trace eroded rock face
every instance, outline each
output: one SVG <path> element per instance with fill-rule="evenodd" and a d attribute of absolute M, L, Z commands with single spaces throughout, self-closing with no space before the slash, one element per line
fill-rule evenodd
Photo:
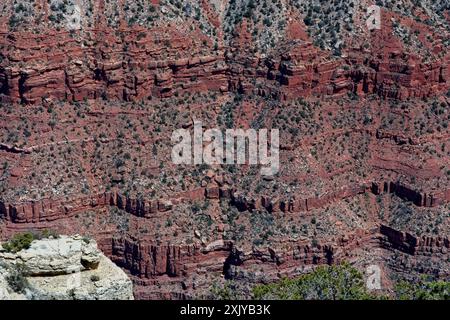
<path fill-rule="evenodd" d="M 0 250 L 0 300 L 19 299 L 30 299 L 34 300 L 51 299 L 109 299 L 129 300 L 133 298 L 131 281 L 126 274 L 99 251 L 96 242 L 79 236 L 62 236 L 56 239 L 45 239 L 33 241 L 30 248 L 22 250 L 16 253 L 10 253 Z"/>
<path fill-rule="evenodd" d="M 88 234 L 97 240 L 101 250 L 131 276 L 136 299 L 198 297 L 216 280 L 224 277 L 262 282 L 303 273 L 316 265 L 355 260 L 362 268 L 375 261 L 398 275 L 428 274 L 448 278 L 448 244 L 450 188 L 448 115 L 450 94 L 447 22 L 436 23 L 436 10 L 424 10 L 420 16 L 398 12 L 406 8 L 383 8 L 381 30 L 366 30 L 365 1 L 330 1 L 321 3 L 320 9 L 326 16 L 305 17 L 318 0 L 298 1 L 256 2 L 255 15 L 267 4 L 272 26 L 266 26 L 262 15 L 257 23 L 239 10 L 249 1 L 183 0 L 190 10 L 154 0 L 142 11 L 132 6 L 140 1 L 78 1 L 88 8 L 94 3 L 91 14 L 83 16 L 81 30 L 67 30 L 62 22 L 53 21 L 52 1 L 30 3 L 24 16 L 16 2 L 0 2 L 0 240 L 19 232 L 48 228 L 66 234 Z M 170 158 L 171 133 L 178 128 L 193 130 L 193 119 L 202 120 L 206 128 L 280 128 L 280 175 L 269 178 L 256 175 L 251 168 L 186 167 L 174 166 Z M 127 282 L 118 275 L 113 282 L 89 280 L 108 263 L 94 245 L 64 238 L 51 240 L 59 249 L 32 247 L 35 256 L 23 252 L 7 257 L 29 266 L 37 276 L 28 281 L 34 286 L 34 298 L 122 298 Z M 58 291 L 72 273 L 83 275 L 80 290 Z M 27 296 L 4 291 L 0 295 L 14 299 Z M 340 15 L 360 11 L 346 18 Z M 158 15 L 145 11 L 151 7 Z M 328 30 L 331 37 L 321 38 Z M 356 3 L 353 11 L 347 4 Z"/>
<path fill-rule="evenodd" d="M 97 248 L 96 242 L 80 236 L 76 236 L 70 237 L 66 236 L 62 236 L 56 239 L 35 240 L 27 250 L 22 250 L 16 253 L 0 252 L 0 259 L 11 266 L 18 265 L 22 265 L 29 276 L 52 276 L 79 272 L 84 269 L 96 269 L 100 261 L 100 252 Z"/>
<path fill-rule="evenodd" d="M 7 269 L 3 266 L 0 265 L 0 301 L 7 300 L 20 300 L 24 299 L 24 295 L 19 293 L 14 292 L 10 287 L 10 286 L 7 279 Z"/>
<path fill-rule="evenodd" d="M 87 270 L 69 275 L 61 275 L 53 277 L 29 277 L 30 291 L 27 296 L 32 299 L 41 300 L 68 300 L 72 299 L 77 300 L 133 300 L 132 282 L 125 273 L 105 256 L 100 253 L 98 269 L 92 270 Z"/>

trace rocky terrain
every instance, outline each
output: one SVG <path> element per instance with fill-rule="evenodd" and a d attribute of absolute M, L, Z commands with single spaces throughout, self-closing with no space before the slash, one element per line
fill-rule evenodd
<path fill-rule="evenodd" d="M 382 269 L 382 289 L 388 293 L 397 278 L 412 281 L 425 275 L 450 280 L 449 249 L 450 178 L 449 121 L 450 86 L 449 81 L 450 10 L 448 1 L 384 0 L 380 1 L 200 0 L 143 1 L 113 0 L 5 0 L 0 5 L 0 238 L 4 240 L 21 231 L 51 229 L 63 234 L 83 234 L 94 238 L 102 251 L 131 277 L 136 299 L 176 299 L 208 297 L 213 286 L 232 280 L 250 286 L 304 273 L 319 265 L 348 261 L 363 271 L 372 264 Z M 193 130 L 193 120 L 202 121 L 204 128 L 280 129 L 280 171 L 273 177 L 261 176 L 258 165 L 176 165 L 171 162 L 172 131 L 182 128 Z M 367 7 L 380 5 L 380 29 L 367 29 Z"/>
<path fill-rule="evenodd" d="M 128 300 L 133 299 L 132 286 L 131 281 L 124 272 L 113 263 L 98 250 L 95 241 L 79 236 L 59 236 L 55 238 L 41 239 L 32 241 L 29 248 L 25 248 L 17 252 L 6 250 L 5 242 L 0 248 L 0 300 L 73 300 Z"/>

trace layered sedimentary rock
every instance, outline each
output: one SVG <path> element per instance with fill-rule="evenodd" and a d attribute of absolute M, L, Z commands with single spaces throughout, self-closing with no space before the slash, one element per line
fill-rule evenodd
<path fill-rule="evenodd" d="M 397 276 L 429 274 L 438 278 L 448 278 L 448 157 L 448 27 L 444 22 L 436 23 L 437 14 L 418 5 L 410 17 L 382 9 L 382 29 L 368 31 L 365 18 L 366 0 L 353 7 L 334 1 L 308 9 L 309 1 L 293 2 L 254 3 L 247 9 L 247 1 L 203 1 L 159 2 L 81 0 L 83 17 L 80 29 L 68 30 L 63 21 L 55 21 L 59 8 L 51 0 L 23 7 L 10 1 L 0 4 L 0 124 L 2 140 L 0 144 L 0 239 L 20 231 L 49 228 L 93 236 L 104 253 L 131 275 L 137 298 L 189 298 L 203 294 L 216 281 L 225 278 L 259 283 L 306 272 L 317 265 L 350 261 L 362 268 L 376 262 Z M 170 159 L 171 133 L 178 128 L 192 130 L 194 120 L 202 120 L 205 128 L 280 128 L 280 173 L 273 177 L 262 177 L 250 166 L 175 166 Z M 318 18 L 320 13 L 345 15 L 340 20 Z M 70 265 L 80 267 L 79 254 L 69 254 Z M 82 298 L 107 296 L 110 289 L 87 296 L 77 291 Z M 50 295 L 39 289 L 38 297 L 67 297 L 66 293 Z M 96 254 L 83 258 L 84 264 L 96 265 Z M 64 261 L 57 260 L 56 272 L 68 268 Z M 55 272 L 45 262 L 40 273 Z M 259 15 L 270 10 L 273 20 Z M 45 11 L 39 18 L 33 8 Z M 35 278 L 37 288 L 44 285 Z"/>
<path fill-rule="evenodd" d="M 445 262 L 445 256 L 448 252 L 450 245 L 448 236 L 433 237 L 425 236 L 417 237 L 405 232 L 399 231 L 384 225 L 380 225 L 381 245 L 387 247 L 401 250 L 412 255 L 424 255 L 431 254 L 438 255 L 442 254 Z"/>
<path fill-rule="evenodd" d="M 388 23 L 382 30 L 372 32 L 373 43 L 379 43 L 370 50 L 354 47 L 341 57 L 336 57 L 314 46 L 310 39 L 291 39 L 281 44 L 271 56 L 265 57 L 253 53 L 251 36 L 246 34 L 247 24 L 245 18 L 240 28 L 241 32 L 228 50 L 213 48 L 207 43 L 200 49 L 193 40 L 195 32 L 188 37 L 175 28 L 156 28 L 148 30 L 141 27 L 130 28 L 124 27 L 117 32 L 110 28 L 94 29 L 75 37 L 68 31 L 54 31 L 44 37 L 30 33 L 0 32 L 0 46 L 9 50 L 5 54 L 5 60 L 0 68 L 0 90 L 3 100 L 28 103 L 40 103 L 43 98 L 64 99 L 77 101 L 100 98 L 126 100 L 140 100 L 152 97 L 166 97 L 187 92 L 226 91 L 254 92 L 264 96 L 278 97 L 283 99 L 316 95 L 340 95 L 351 92 L 362 94 L 374 93 L 384 97 L 403 99 L 431 96 L 448 89 L 448 54 L 439 60 L 424 62 L 416 55 L 402 52 L 402 47 L 398 40 L 391 35 L 392 23 Z"/>
<path fill-rule="evenodd" d="M 216 186 L 196 189 L 182 194 L 174 194 L 171 198 L 150 200 L 129 196 L 125 196 L 117 192 L 109 192 L 67 200 L 55 199 L 46 199 L 15 204 L 9 204 L 0 200 L 0 215 L 5 219 L 13 223 L 34 223 L 57 220 L 70 217 L 79 212 L 93 208 L 100 208 L 108 206 L 114 206 L 138 217 L 144 217 L 148 218 L 156 216 L 162 212 L 170 211 L 172 207 L 184 202 L 199 200 L 204 201 L 208 199 L 221 199 L 226 200 L 241 211 L 248 211 L 265 209 L 270 212 L 283 212 L 298 213 L 310 211 L 319 208 L 368 192 L 378 195 L 385 193 L 392 193 L 401 198 L 411 202 L 420 207 L 433 207 L 445 204 L 450 201 L 450 190 L 444 190 L 436 192 L 420 192 L 398 182 L 373 182 L 372 184 L 360 185 L 342 188 L 336 191 L 325 194 L 319 197 L 305 198 L 294 197 L 289 199 L 271 198 L 264 196 L 257 198 L 250 197 L 227 186 L 220 187 Z"/>
<path fill-rule="evenodd" d="M 369 36 L 372 44 L 372 48 L 365 48 L 360 45 L 356 45 L 348 49 L 341 56 L 337 57 L 319 49 L 312 44 L 311 40 L 304 36 L 288 40 L 278 46 L 276 54 L 269 57 L 252 56 L 252 43 L 251 36 L 246 32 L 247 22 L 242 23 L 241 32 L 235 41 L 233 47 L 225 60 L 230 64 L 231 88 L 243 92 L 252 92 L 265 96 L 285 99 L 315 95 L 324 96 L 337 96 L 348 93 L 354 93 L 359 95 L 376 94 L 384 98 L 394 98 L 404 100 L 410 98 L 423 98 L 446 92 L 448 88 L 448 63 L 450 59 L 449 55 L 430 61 L 424 62 L 420 56 L 414 52 L 404 53 L 401 41 L 392 34 L 392 16 L 389 12 L 382 15 L 383 28 L 371 32 Z M 421 25 L 416 27 L 417 32 L 431 32 Z"/>
<path fill-rule="evenodd" d="M 93 30 L 95 37 L 84 42 L 74 39 L 68 31 L 61 31 L 42 37 L 30 33 L 13 35 L 6 33 L 0 33 L 0 46 L 9 48 L 10 53 L 7 57 L 11 64 L 0 68 L 1 92 L 6 101 L 30 103 L 40 103 L 43 98 L 76 100 L 101 98 L 110 99 L 138 100 L 150 97 L 169 97 L 175 92 L 190 92 L 212 90 L 227 90 L 227 81 L 225 75 L 226 67 L 219 51 L 206 54 L 187 51 L 193 47 L 193 42 L 174 30 L 123 29 L 120 34 L 111 29 Z M 28 66 L 22 67 L 15 64 L 20 61 L 25 61 Z M 183 58 L 177 58 L 177 52 L 185 53 Z"/>
<path fill-rule="evenodd" d="M 438 206 L 447 203 L 450 199 L 450 189 L 440 191 L 433 193 L 420 192 L 407 185 L 404 185 L 398 182 L 376 182 L 378 183 L 373 183 L 371 189 L 374 194 L 392 193 L 408 201 L 412 202 L 418 206 L 431 207 Z"/>
<path fill-rule="evenodd" d="M 149 294 L 145 287 L 152 287 L 161 282 L 176 283 L 183 286 L 184 297 L 190 297 L 195 291 L 196 282 L 190 278 L 194 274 L 208 270 L 213 273 L 224 273 L 226 278 L 235 279 L 240 277 L 249 272 L 253 273 L 258 266 L 264 269 L 265 279 L 277 279 L 280 275 L 287 276 L 294 276 L 302 273 L 305 268 L 322 264 L 333 264 L 354 259 L 358 256 L 358 250 L 362 249 L 372 251 L 378 248 L 390 251 L 400 250 L 418 261 L 422 259 L 438 259 L 445 264 L 450 246 L 448 237 L 419 237 L 382 225 L 369 231 L 359 230 L 352 234 L 339 237 L 333 241 L 322 243 L 313 243 L 304 240 L 298 241 L 290 240 L 275 244 L 265 250 L 258 249 L 248 250 L 239 248 L 231 241 L 218 241 L 200 246 L 196 245 L 162 245 L 142 240 L 125 238 L 113 238 L 111 245 L 112 259 L 119 265 L 128 270 L 137 284 L 144 287 L 139 290 L 141 297 L 152 298 L 164 298 L 172 297 L 169 290 L 164 297 L 164 290 Z M 450 276 L 450 270 L 448 266 L 439 271 L 439 276 L 444 278 Z M 110 247 L 106 243 L 105 248 Z"/>

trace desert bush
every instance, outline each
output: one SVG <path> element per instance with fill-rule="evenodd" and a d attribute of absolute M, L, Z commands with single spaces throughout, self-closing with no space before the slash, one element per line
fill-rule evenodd
<path fill-rule="evenodd" d="M 94 282 L 100 281 L 100 277 L 97 275 L 92 275 L 90 278 L 91 281 Z"/>
<path fill-rule="evenodd" d="M 26 289 L 29 285 L 28 281 L 25 276 L 26 272 L 26 269 L 24 265 L 17 265 L 13 268 L 10 268 L 8 273 L 6 277 L 5 278 L 8 283 L 8 284 L 15 292 L 20 293 L 24 293 Z"/>
<path fill-rule="evenodd" d="M 396 298 L 400 300 L 450 300 L 450 282 L 446 281 L 430 281 L 424 280 L 422 281 L 414 282 L 412 283 L 404 281 L 401 281 L 395 285 Z"/>
<path fill-rule="evenodd" d="M 27 233 L 21 233 L 17 234 L 10 240 L 3 244 L 2 243 L 3 250 L 4 248 L 7 252 L 16 253 L 24 249 L 28 249 L 34 239 L 34 235 L 30 232 L 25 232 Z"/>
<path fill-rule="evenodd" d="M 59 236 L 56 231 L 44 229 L 43 231 L 35 232 L 31 232 L 19 233 L 13 236 L 13 238 L 6 242 L 2 244 L 3 249 L 7 251 L 7 252 L 16 253 L 24 249 L 28 249 L 34 240 L 44 239 L 52 237 L 57 239 Z"/>
<path fill-rule="evenodd" d="M 271 299 L 294 300 L 353 300 L 374 299 L 378 297 L 372 294 L 367 291 L 364 283 L 363 276 L 359 271 L 348 264 L 345 263 L 341 265 L 331 266 L 320 266 L 312 272 L 293 279 L 284 279 L 276 283 L 265 285 L 258 285 L 253 288 L 253 294 L 255 299 Z"/>

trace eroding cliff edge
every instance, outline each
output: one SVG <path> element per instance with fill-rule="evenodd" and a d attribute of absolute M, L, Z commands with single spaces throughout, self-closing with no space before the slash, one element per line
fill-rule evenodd
<path fill-rule="evenodd" d="M 4 247 L 0 245 L 0 300 L 14 300 L 18 299 L 41 300 L 133 300 L 132 282 L 125 273 L 97 249 L 96 241 L 79 236 L 60 236 L 56 238 L 34 240 L 29 248 L 15 252 L 8 252 Z"/>

